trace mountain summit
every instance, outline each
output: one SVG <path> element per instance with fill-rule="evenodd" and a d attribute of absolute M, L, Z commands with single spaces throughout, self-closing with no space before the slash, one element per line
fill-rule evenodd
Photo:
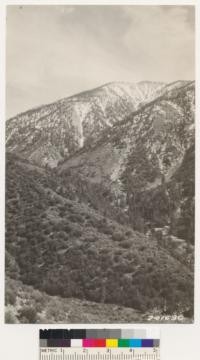
<path fill-rule="evenodd" d="M 51 104 L 32 109 L 7 120 L 6 141 L 7 151 L 16 153 L 22 157 L 42 166 L 56 167 L 58 162 L 69 157 L 86 144 L 93 140 L 97 139 L 100 133 L 107 128 L 112 126 L 125 118 L 130 114 L 146 103 L 154 99 L 161 94 L 165 87 L 163 83 L 149 82 L 142 82 L 135 84 L 123 82 L 112 82 L 92 90 L 86 91 L 70 97 L 59 100 Z"/>

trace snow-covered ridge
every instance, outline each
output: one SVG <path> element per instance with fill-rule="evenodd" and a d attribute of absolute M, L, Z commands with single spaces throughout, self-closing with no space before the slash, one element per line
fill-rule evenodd
<path fill-rule="evenodd" d="M 7 150 L 15 153 L 32 161 L 39 162 L 39 165 L 47 165 L 53 161 L 54 167 L 60 161 L 73 153 L 94 139 L 97 139 L 101 132 L 108 127 L 110 127 L 124 119 L 133 112 L 137 110 L 143 105 L 153 100 L 162 94 L 167 84 L 146 81 L 148 82 L 131 83 L 125 82 L 114 82 L 106 84 L 98 88 L 91 90 L 66 98 L 57 101 L 51 104 L 32 109 L 16 116 L 7 121 L 6 132 Z M 43 150 L 48 148 L 48 152 Z M 44 158 L 40 154 L 45 154 Z"/>

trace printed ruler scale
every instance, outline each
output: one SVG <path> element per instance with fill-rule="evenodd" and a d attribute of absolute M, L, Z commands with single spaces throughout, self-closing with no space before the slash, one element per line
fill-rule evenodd
<path fill-rule="evenodd" d="M 94 349 L 87 349 L 71 348 L 73 349 L 65 348 L 40 348 L 40 360 L 160 360 L 160 353 L 159 348 L 147 348 L 127 349 L 123 349 L 123 352 L 120 348 L 114 349 L 102 349 L 98 348 Z"/>
<path fill-rule="evenodd" d="M 160 345 L 159 332 L 157 329 L 149 330 L 140 329 L 110 329 L 72 329 L 71 330 L 59 329 L 40 330 L 40 360 L 160 360 Z"/>

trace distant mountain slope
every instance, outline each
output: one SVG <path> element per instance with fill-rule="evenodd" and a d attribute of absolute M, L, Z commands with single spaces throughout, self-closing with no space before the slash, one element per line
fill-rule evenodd
<path fill-rule="evenodd" d="M 72 195 L 67 189 L 64 195 L 60 193 L 59 177 L 54 178 L 53 173 L 45 171 L 19 159 L 15 155 L 7 154 L 6 210 L 6 274 L 11 278 L 32 286 L 51 295 L 58 295 L 65 298 L 72 297 L 102 303 L 113 303 L 135 309 L 144 312 L 157 308 L 160 313 L 165 312 L 169 314 L 175 312 L 182 314 L 191 308 L 193 293 L 193 274 L 189 267 L 178 260 L 159 244 L 154 237 L 149 237 L 134 231 L 130 227 L 121 225 L 96 211 L 87 204 L 71 199 Z"/>
<path fill-rule="evenodd" d="M 106 129 L 98 139 L 87 145 L 76 154 L 58 167 L 58 174 L 69 183 L 75 183 L 81 178 L 82 183 L 88 184 L 85 197 L 101 210 L 115 208 L 121 209 L 121 219 L 126 218 L 133 227 L 143 232 L 148 223 L 155 227 L 162 227 L 167 225 L 193 243 L 194 226 L 190 223 L 190 231 L 186 234 L 188 226 L 188 220 L 184 223 L 187 217 L 193 222 L 194 174 L 194 82 L 167 85 L 167 91 L 155 100 L 145 105 L 122 121 L 113 125 L 112 129 Z M 174 224 L 180 221 L 182 225 L 182 232 L 176 230 Z M 184 189 L 186 182 L 190 184 L 190 189 L 186 191 Z M 192 171 L 188 172 L 188 162 L 189 158 Z M 190 203 L 188 214 L 185 204 Z M 171 224 L 174 216 L 175 223 Z"/>
<path fill-rule="evenodd" d="M 117 82 L 107 84 L 98 88 L 75 95 L 58 101 L 51 104 L 32 109 L 7 120 L 6 127 L 6 140 L 7 150 L 15 153 L 31 161 L 43 166 L 47 165 L 52 167 L 56 166 L 59 161 L 66 158 L 80 148 L 85 144 L 97 139 L 102 130 L 120 121 L 143 104 L 153 99 L 158 96 L 164 87 L 164 83 L 142 82 L 137 84 Z"/>

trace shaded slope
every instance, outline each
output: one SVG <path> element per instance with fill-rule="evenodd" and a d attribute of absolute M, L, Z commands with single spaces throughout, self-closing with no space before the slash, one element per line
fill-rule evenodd
<path fill-rule="evenodd" d="M 23 283 L 18 280 L 7 278 L 6 281 L 6 298 L 5 321 L 7 323 L 64 323 L 62 324 L 71 323 L 111 323 L 118 322 L 122 323 L 135 322 L 140 322 L 143 317 L 146 319 L 140 312 L 133 309 L 120 306 L 113 304 L 105 304 L 92 302 L 75 298 L 62 298 L 58 296 L 50 296 L 45 293 L 35 289 L 31 286 L 24 285 Z"/>
<path fill-rule="evenodd" d="M 62 298 L 58 296 L 50 296 L 45 293 L 35 289 L 32 286 L 24 285 L 21 281 L 8 278 L 6 280 L 6 292 L 5 296 L 6 300 L 5 321 L 7 323 L 58 323 L 123 323 L 152 322 L 152 316 L 155 322 L 173 322 L 187 323 L 189 320 L 189 316 L 188 311 L 185 315 L 172 316 L 170 317 L 166 315 L 161 318 L 156 311 L 145 313 L 144 314 L 137 310 L 113 304 L 106 304 L 93 302 L 85 300 L 81 300 L 76 298 Z"/>
<path fill-rule="evenodd" d="M 191 270 L 182 264 L 159 245 L 156 240 L 134 231 L 128 227 L 123 227 L 114 221 L 104 217 L 84 203 L 69 199 L 67 193 L 63 196 L 59 195 L 55 188 L 59 180 L 39 169 L 35 168 L 13 156 L 7 155 L 6 233 L 6 247 L 7 253 L 6 264 L 7 268 L 6 273 L 12 278 L 17 278 L 25 283 L 50 294 L 65 297 L 74 297 L 102 303 L 112 303 L 134 308 L 143 312 L 157 307 L 161 313 L 164 309 L 168 314 L 176 311 L 181 314 L 191 306 L 193 295 L 193 278 Z"/>

